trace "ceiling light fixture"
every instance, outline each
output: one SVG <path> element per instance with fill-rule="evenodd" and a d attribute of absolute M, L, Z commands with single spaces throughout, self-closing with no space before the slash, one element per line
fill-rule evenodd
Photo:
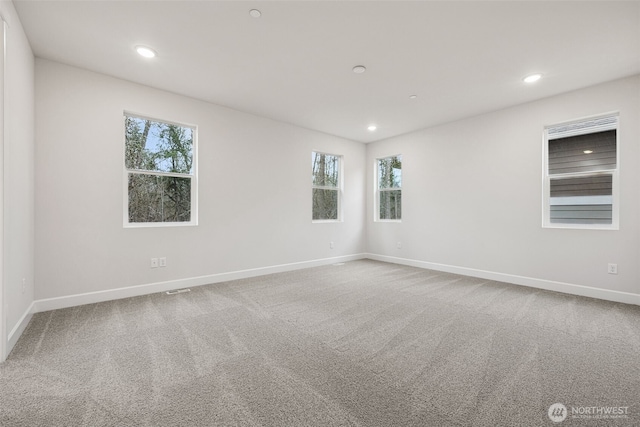
<path fill-rule="evenodd" d="M 584 150 L 583 153 L 585 154 L 589 154 L 593 153 L 593 150 Z"/>
<path fill-rule="evenodd" d="M 377 128 L 377 126 L 375 125 L 369 125 L 367 129 L 370 131 L 375 131 Z"/>
<path fill-rule="evenodd" d="M 415 95 L 411 95 L 410 94 L 409 99 L 416 99 L 417 97 L 417 95 L 413 94 Z"/>
<path fill-rule="evenodd" d="M 526 83 L 533 83 L 539 80 L 542 76 L 541 74 L 533 74 L 524 78 L 523 81 Z"/>
<path fill-rule="evenodd" d="M 261 17 L 261 11 L 257 9 L 251 9 L 249 12 L 250 16 L 254 18 L 258 18 Z"/>
<path fill-rule="evenodd" d="M 146 58 L 153 58 L 157 56 L 157 53 L 152 49 L 148 47 L 144 46 L 136 46 L 136 52 L 140 55 Z"/>
<path fill-rule="evenodd" d="M 353 67 L 353 72 L 357 74 L 361 74 L 365 72 L 366 71 L 366 67 L 362 65 L 358 65 Z"/>

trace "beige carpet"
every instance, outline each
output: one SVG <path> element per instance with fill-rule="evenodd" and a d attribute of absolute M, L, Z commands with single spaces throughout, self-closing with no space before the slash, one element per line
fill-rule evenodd
<path fill-rule="evenodd" d="M 392 264 L 365 260 L 194 288 L 190 293 L 174 295 L 157 294 L 36 314 L 6 363 L 0 365 L 0 426 L 12 426 L 548 426 L 640 426 L 640 307 L 618 304 Z M 572 418 L 571 411 L 593 411 L 616 406 L 618 418 Z M 566 420 L 554 424 L 547 414 L 550 405 L 561 402 L 570 413 Z"/>

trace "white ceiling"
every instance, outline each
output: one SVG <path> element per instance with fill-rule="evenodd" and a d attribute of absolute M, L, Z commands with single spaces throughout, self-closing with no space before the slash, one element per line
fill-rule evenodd
<path fill-rule="evenodd" d="M 586 1 L 407 2 L 391 1 L 49 1 L 13 0 L 36 56 L 50 59 L 293 124 L 363 142 L 374 141 L 614 79 L 640 73 L 640 2 Z M 158 57 L 149 61 L 137 55 L 133 48 L 140 43 L 158 51 Z M 545 77 L 533 85 L 524 84 L 521 78 L 536 71 Z M 366 65 L 366 74 L 352 73 L 354 65 Z M 261 18 L 249 17 L 250 8 L 262 10 Z M 375 122 L 379 130 L 370 133 L 366 126 Z"/>

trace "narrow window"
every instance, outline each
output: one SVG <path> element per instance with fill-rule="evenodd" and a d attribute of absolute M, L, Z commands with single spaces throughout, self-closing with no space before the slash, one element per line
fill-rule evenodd
<path fill-rule="evenodd" d="M 314 152 L 312 154 L 312 220 L 317 221 L 338 221 L 340 217 L 341 183 L 341 157 L 336 155 Z"/>
<path fill-rule="evenodd" d="M 395 156 L 377 159 L 377 220 L 401 220 L 401 208 L 402 166 L 402 155 Z"/>
<path fill-rule="evenodd" d="M 178 225 L 195 225 L 197 216 L 195 205 L 196 196 L 195 149 L 196 128 L 192 127 L 125 114 L 125 176 L 127 188 L 126 192 L 124 220 L 125 226 Z"/>
<path fill-rule="evenodd" d="M 615 229 L 618 225 L 617 189 L 618 183 L 618 144 L 617 137 L 618 115 L 611 115 L 552 126 L 545 129 L 545 159 L 544 212 L 543 225 L 549 227 L 584 228 L 602 228 Z"/>

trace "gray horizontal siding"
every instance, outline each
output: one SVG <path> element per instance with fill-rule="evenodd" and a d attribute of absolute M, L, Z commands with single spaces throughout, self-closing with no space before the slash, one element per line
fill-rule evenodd
<path fill-rule="evenodd" d="M 550 222 L 553 223 L 576 224 L 612 224 L 612 205 L 565 205 L 563 206 L 550 206 Z"/>
<path fill-rule="evenodd" d="M 559 174 L 615 169 L 617 165 L 616 146 L 616 130 L 608 130 L 599 132 L 556 139 L 552 139 L 548 141 L 548 162 L 550 175 Z M 591 150 L 594 152 L 586 155 L 584 150 Z"/>
<path fill-rule="evenodd" d="M 565 197 L 588 196 L 612 195 L 613 179 L 611 175 L 597 175 L 599 176 L 579 177 L 554 179 L 550 180 L 550 197 Z"/>

